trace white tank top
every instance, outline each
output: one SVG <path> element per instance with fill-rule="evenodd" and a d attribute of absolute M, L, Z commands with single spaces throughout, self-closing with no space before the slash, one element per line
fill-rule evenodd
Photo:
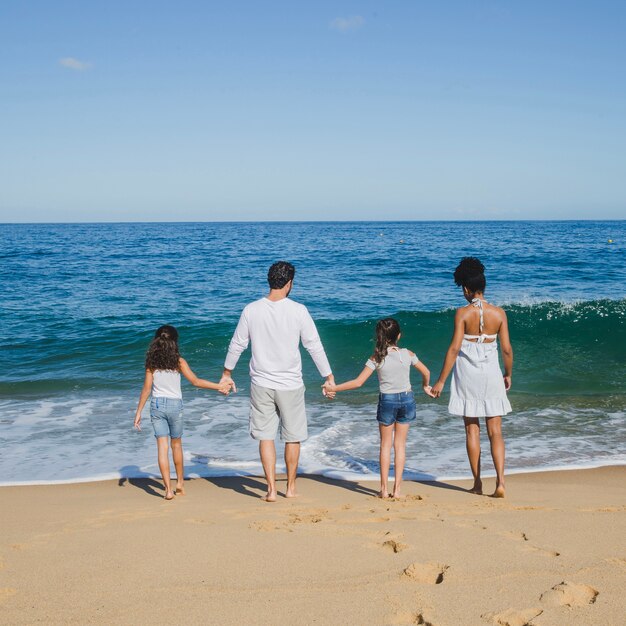
<path fill-rule="evenodd" d="M 181 379 L 180 372 L 173 370 L 155 370 L 153 374 L 152 397 L 170 398 L 177 399 L 182 399 L 181 384 Z"/>

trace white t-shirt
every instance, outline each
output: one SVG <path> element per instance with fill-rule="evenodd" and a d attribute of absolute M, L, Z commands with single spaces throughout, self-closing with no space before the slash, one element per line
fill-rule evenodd
<path fill-rule="evenodd" d="M 326 377 L 332 373 L 330 366 L 313 320 L 305 306 L 287 298 L 276 301 L 272 301 L 265 297 L 247 305 L 244 309 L 229 346 L 225 362 L 225 368 L 230 370 L 234 369 L 242 353 L 252 341 L 252 355 L 250 363 L 250 377 L 253 384 L 272 389 L 286 390 L 299 388 L 303 385 L 301 357 L 299 347 L 300 341 L 310 354 L 321 376 Z"/>
<path fill-rule="evenodd" d="M 399 393 L 411 390 L 410 379 L 410 370 L 411 366 L 418 363 L 419 359 L 415 354 L 411 354 L 407 349 L 388 348 L 388 352 L 382 363 L 377 363 L 369 358 L 365 365 L 373 370 L 377 371 L 379 380 L 379 389 L 381 393 Z"/>

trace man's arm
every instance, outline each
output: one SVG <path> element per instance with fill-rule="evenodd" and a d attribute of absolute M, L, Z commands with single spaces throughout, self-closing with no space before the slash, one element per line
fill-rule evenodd
<path fill-rule="evenodd" d="M 334 381 L 330 365 L 322 344 L 314 322 L 305 306 L 303 308 L 301 327 L 301 340 L 303 345 L 311 356 L 321 376 L 330 381 Z"/>
<path fill-rule="evenodd" d="M 222 378 L 220 382 L 222 382 L 226 379 L 231 379 L 231 372 L 235 367 L 243 351 L 246 350 L 249 344 L 249 329 L 246 309 L 243 310 L 229 346 L 224 365 L 224 370 Z M 236 392 L 236 388 L 232 389 Z"/>

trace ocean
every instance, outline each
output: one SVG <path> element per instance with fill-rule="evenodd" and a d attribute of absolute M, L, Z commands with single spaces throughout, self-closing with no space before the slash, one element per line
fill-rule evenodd
<path fill-rule="evenodd" d="M 515 356 L 511 402 L 514 411 L 502 421 L 507 449 L 507 471 L 529 471 L 626 463 L 626 222 L 463 222 L 4 224 L 0 224 L 0 316 L 2 367 L 0 378 L 0 484 L 45 483 L 159 475 L 147 407 L 142 432 L 132 431 L 132 419 L 142 383 L 145 351 L 156 327 L 167 322 L 179 328 L 181 352 L 199 376 L 218 381 L 229 340 L 244 304 L 267 294 L 266 271 L 274 260 L 287 259 L 297 266 L 292 298 L 305 304 L 315 320 L 338 382 L 357 376 L 371 352 L 375 320 L 393 315 L 404 329 L 401 344 L 416 352 L 436 380 L 452 331 L 454 308 L 466 303 L 451 276 L 461 256 L 476 255 L 486 264 L 487 300 L 506 309 Z M 321 396 L 321 380 L 308 355 L 303 353 L 310 437 L 302 446 L 301 471 L 348 479 L 377 479 L 378 433 L 375 419 L 377 392 L 375 376 L 361 390 L 339 394 L 333 402 Z M 256 445 L 247 434 L 248 391 L 247 352 L 233 374 L 240 392 L 227 398 L 184 384 L 186 473 L 190 476 L 261 474 Z M 462 420 L 447 413 L 447 393 L 437 401 L 418 393 L 418 416 L 407 443 L 407 479 L 469 477 Z M 483 428 L 483 466 L 486 476 L 493 469 Z M 419 391 L 419 375 L 413 375 L 414 388 Z"/>

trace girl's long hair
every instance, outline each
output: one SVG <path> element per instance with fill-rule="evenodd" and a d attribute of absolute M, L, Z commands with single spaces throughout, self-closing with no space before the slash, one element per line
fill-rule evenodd
<path fill-rule="evenodd" d="M 388 348 L 396 344 L 401 331 L 399 323 L 394 318 L 386 318 L 377 322 L 376 329 L 376 337 L 375 348 L 373 358 L 374 362 L 381 364 L 385 357 L 386 357 Z"/>
<path fill-rule="evenodd" d="M 179 362 L 180 356 L 178 344 L 178 333 L 175 327 L 168 325 L 164 325 L 158 328 L 146 354 L 145 365 L 146 369 L 153 371 L 156 370 L 179 370 L 180 367 Z"/>

